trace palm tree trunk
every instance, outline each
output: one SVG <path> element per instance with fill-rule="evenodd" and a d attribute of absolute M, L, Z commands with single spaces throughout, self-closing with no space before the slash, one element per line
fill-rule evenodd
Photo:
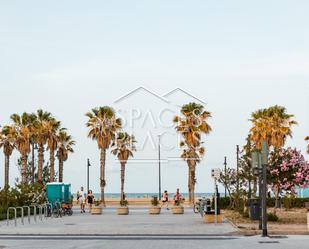
<path fill-rule="evenodd" d="M 55 174 L 54 163 L 55 161 L 54 150 L 51 149 L 50 152 L 50 177 L 49 181 L 52 182 L 56 181 L 55 180 Z"/>
<path fill-rule="evenodd" d="M 63 161 L 61 157 L 58 158 L 59 163 L 59 167 L 58 171 L 59 177 L 59 182 L 63 182 Z"/>
<path fill-rule="evenodd" d="M 31 143 L 31 150 L 32 154 L 31 165 L 31 181 L 33 185 L 34 183 L 35 179 L 35 175 L 34 160 L 34 149 L 35 151 L 34 147 L 34 143 Z"/>
<path fill-rule="evenodd" d="M 125 197 L 124 199 L 124 190 L 125 174 L 125 163 L 121 163 L 121 201 L 124 201 Z"/>
<path fill-rule="evenodd" d="M 10 157 L 9 155 L 5 155 L 5 171 L 4 186 L 5 188 L 9 186 L 9 161 Z"/>
<path fill-rule="evenodd" d="M 27 171 L 26 173 L 27 167 L 27 154 L 23 154 L 21 160 L 21 178 L 22 176 L 21 182 L 22 184 L 26 184 L 27 182 Z"/>
<path fill-rule="evenodd" d="M 105 179 L 105 163 L 106 153 L 106 149 L 101 149 L 100 152 L 100 180 L 101 196 L 101 202 L 105 207 L 105 200 L 104 189 L 106 184 Z"/>
<path fill-rule="evenodd" d="M 42 177 L 43 179 L 43 169 L 44 153 L 44 145 L 42 144 L 40 144 L 38 150 L 38 182 L 41 183 L 43 182 Z"/>
<path fill-rule="evenodd" d="M 194 193 L 195 195 L 195 168 L 193 165 L 191 168 L 191 204 L 195 205 L 194 204 L 195 198 Z"/>

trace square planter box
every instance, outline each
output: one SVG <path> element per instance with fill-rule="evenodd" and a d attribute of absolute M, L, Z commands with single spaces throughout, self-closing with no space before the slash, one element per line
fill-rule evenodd
<path fill-rule="evenodd" d="M 102 213 L 102 207 L 98 206 L 93 206 L 91 209 L 91 214 L 94 215 L 101 215 Z"/>
<path fill-rule="evenodd" d="M 127 207 L 121 207 L 117 208 L 117 214 L 120 215 L 128 215 L 129 213 L 129 208 Z"/>
<path fill-rule="evenodd" d="M 208 224 L 211 223 L 215 223 L 215 215 L 213 214 L 205 214 L 203 218 L 204 219 L 204 223 Z M 217 223 L 222 223 L 222 215 L 220 214 L 221 215 L 217 215 Z"/>
<path fill-rule="evenodd" d="M 161 209 L 162 208 L 153 206 L 149 208 L 149 214 L 153 215 L 157 215 L 160 214 L 161 210 Z"/>
<path fill-rule="evenodd" d="M 184 207 L 182 206 L 173 206 L 171 209 L 173 214 L 184 214 Z"/>

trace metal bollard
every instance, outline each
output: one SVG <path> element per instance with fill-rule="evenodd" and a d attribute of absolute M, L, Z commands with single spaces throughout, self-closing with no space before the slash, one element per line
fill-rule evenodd
<path fill-rule="evenodd" d="M 24 206 L 21 208 L 25 209 L 26 207 L 27 210 L 28 222 L 30 225 L 30 219 L 31 211 L 29 206 Z"/>
<path fill-rule="evenodd" d="M 9 207 L 7 211 L 7 226 L 9 226 L 9 216 L 10 210 L 14 210 L 14 216 L 15 222 L 15 226 L 17 226 L 17 219 L 16 221 L 17 215 L 17 211 L 15 207 Z"/>
<path fill-rule="evenodd" d="M 21 210 L 21 222 L 23 226 L 24 224 L 24 212 L 23 207 L 16 207 L 16 211 L 19 210 Z"/>

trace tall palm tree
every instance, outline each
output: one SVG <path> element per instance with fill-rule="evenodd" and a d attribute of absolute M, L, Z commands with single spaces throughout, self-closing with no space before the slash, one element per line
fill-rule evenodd
<path fill-rule="evenodd" d="M 195 175 L 196 171 L 196 166 L 200 161 L 204 154 L 205 150 L 202 145 L 201 136 L 203 134 L 208 134 L 211 132 L 211 128 L 207 121 L 211 116 L 211 113 L 204 110 L 204 106 L 196 103 L 188 103 L 190 104 L 183 105 L 181 109 L 181 116 L 175 116 L 173 121 L 176 125 L 176 131 L 181 135 L 183 139 L 180 143 L 180 147 L 184 149 L 183 150 L 181 156 L 187 163 L 188 167 L 188 182 L 189 202 L 193 204 L 194 202 L 194 194 L 196 179 Z"/>
<path fill-rule="evenodd" d="M 131 137 L 128 133 L 124 132 L 119 132 L 117 135 L 116 139 L 113 143 L 113 148 L 111 152 L 115 155 L 116 155 L 120 163 L 121 167 L 121 202 L 124 201 L 124 191 L 125 171 L 125 167 L 129 157 L 133 157 L 133 151 L 136 151 L 135 143 L 136 143 L 135 137 L 132 134 Z"/>
<path fill-rule="evenodd" d="M 63 166 L 64 162 L 68 159 L 68 154 L 74 152 L 73 147 L 75 144 L 75 142 L 70 135 L 69 136 L 65 130 L 66 129 L 61 129 L 57 135 L 57 156 L 59 164 L 58 175 L 59 175 L 58 180 L 59 182 L 63 182 Z"/>
<path fill-rule="evenodd" d="M 43 182 L 43 169 L 44 157 L 45 145 L 47 142 L 48 134 L 47 127 L 48 123 L 52 117 L 51 113 L 38 109 L 36 113 L 36 119 L 33 132 L 35 133 L 36 141 L 38 145 L 38 169 L 37 174 L 38 178 L 38 182 L 41 183 Z"/>
<path fill-rule="evenodd" d="M 57 148 L 57 133 L 60 128 L 61 123 L 53 118 L 50 118 L 46 123 L 46 127 L 47 147 L 50 153 L 50 177 L 49 181 L 52 182 L 56 181 L 55 180 L 55 171 L 54 167 L 55 161 L 55 152 Z"/>
<path fill-rule="evenodd" d="M 105 107 L 100 107 L 92 109 L 91 112 L 85 113 L 88 118 L 88 122 L 85 124 L 88 128 L 88 137 L 93 140 L 97 141 L 98 147 L 100 151 L 100 178 L 101 198 L 101 202 L 105 205 L 104 189 L 106 184 L 105 177 L 105 171 L 106 151 L 110 146 L 115 137 L 116 132 L 120 129 L 122 124 L 121 119 L 117 118 L 115 112 L 112 108 L 108 106 L 103 106 Z"/>
<path fill-rule="evenodd" d="M 307 152 L 309 155 L 309 144 L 308 142 L 307 148 Z M 309 137 L 308 135 L 305 139 L 305 140 L 309 142 Z"/>
<path fill-rule="evenodd" d="M 5 157 L 5 165 L 4 182 L 4 186 L 5 188 L 9 186 L 9 169 L 10 157 L 15 147 L 15 143 L 14 145 L 15 139 L 15 133 L 14 129 L 10 126 L 4 126 L 0 132 L 0 148 L 3 148 L 3 152 Z"/>
<path fill-rule="evenodd" d="M 28 155 L 30 151 L 30 144 L 31 130 L 30 126 L 31 122 L 30 116 L 29 114 L 24 112 L 21 116 L 17 114 L 15 114 L 11 115 L 11 120 L 13 121 L 13 125 L 12 126 L 14 130 L 15 136 L 15 145 L 16 149 L 20 152 L 21 156 L 21 183 L 26 185 L 27 181 L 27 171 L 26 173 L 27 165 L 27 161 Z"/>
<path fill-rule="evenodd" d="M 261 109 L 253 113 L 252 113 L 250 121 L 252 122 L 252 127 L 250 130 L 250 135 L 251 139 L 254 144 L 256 149 L 261 149 L 261 145 L 263 141 L 267 142 L 270 147 L 271 145 L 274 149 L 278 149 L 284 146 L 287 137 L 292 137 L 292 126 L 297 124 L 297 122 L 293 120 L 294 115 L 286 113 L 286 108 L 277 105 L 265 109 Z"/>

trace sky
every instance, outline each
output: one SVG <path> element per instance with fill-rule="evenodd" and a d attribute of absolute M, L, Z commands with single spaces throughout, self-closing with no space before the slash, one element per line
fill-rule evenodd
<path fill-rule="evenodd" d="M 64 180 L 72 184 L 73 191 L 86 184 L 86 159 L 90 159 L 92 165 L 90 169 L 90 186 L 95 192 L 99 192 L 99 153 L 96 143 L 87 138 L 86 118 L 85 113 L 96 106 L 112 105 L 127 122 L 125 129 L 137 137 L 138 149 L 133 160 L 128 163 L 126 171 L 126 192 L 156 192 L 158 188 L 158 163 L 149 161 L 158 157 L 158 134 L 168 134 L 162 138 L 161 156 L 162 160 L 162 188 L 172 192 L 179 186 L 182 192 L 187 192 L 187 167 L 184 161 L 176 160 L 180 153 L 174 129 L 171 125 L 172 116 L 177 114 L 180 105 L 192 101 L 192 97 L 180 91 L 174 92 L 166 102 L 158 97 L 178 88 L 183 90 L 201 101 L 213 117 L 208 121 L 214 130 L 203 138 L 206 153 L 197 170 L 197 192 L 212 192 L 214 183 L 210 176 L 211 168 L 223 168 L 224 155 L 228 157 L 228 167 L 236 167 L 236 144 L 242 146 L 250 128 L 249 116 L 255 110 L 277 104 L 285 106 L 300 124 L 293 128 L 293 139 L 288 139 L 287 146 L 293 146 L 305 152 L 304 137 L 309 134 L 309 1 L 263 1 L 199 1 L 195 0 L 185 1 L 55 1 L 0 1 L 0 125 L 8 124 L 12 113 L 32 112 L 40 108 L 52 112 L 70 132 L 76 141 L 75 151 L 65 163 Z M 107 152 L 107 192 L 114 193 L 120 190 L 120 167 L 115 157 Z M 16 165 L 18 153 L 14 152 L 11 160 L 10 181 L 12 185 L 18 173 Z M 138 88 L 140 89 L 122 101 L 115 103 L 117 99 Z M 3 172 L 4 156 L 0 153 L 0 172 Z M 159 123 L 161 110 L 166 110 L 163 121 Z M 3 173 L 0 173 L 0 185 L 3 185 Z"/>

